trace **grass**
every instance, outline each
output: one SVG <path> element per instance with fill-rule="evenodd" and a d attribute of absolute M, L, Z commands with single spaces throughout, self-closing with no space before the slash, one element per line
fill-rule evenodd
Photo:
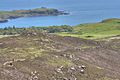
<path fill-rule="evenodd" d="M 100 39 L 113 36 L 120 35 L 118 33 L 114 34 L 116 33 L 112 34 L 101 34 L 103 33 L 95 34 L 93 33 L 87 34 L 88 33 L 84 34 L 81 35 L 79 34 L 65 33 L 56 33 L 57 35 L 64 36 L 69 36 L 81 38 L 88 39 Z M 106 33 L 107 33 L 107 32 L 106 31 Z"/>
<path fill-rule="evenodd" d="M 25 61 L 18 61 L 14 63 L 14 67 L 15 65 L 16 69 L 22 73 L 29 74 L 34 71 L 36 71 L 41 74 L 39 76 L 41 80 L 43 80 L 49 80 L 44 77 L 50 77 L 55 76 L 56 78 L 57 79 L 61 77 L 71 77 L 71 73 L 72 74 L 79 80 L 114 80 L 104 75 L 104 71 L 108 69 L 105 69 L 100 66 L 101 67 L 99 67 L 91 63 L 84 58 L 89 58 L 89 54 L 87 55 L 88 57 L 81 55 L 85 53 L 86 52 L 82 52 L 74 49 L 77 48 L 75 47 L 82 49 L 87 49 L 86 51 L 90 49 L 88 48 L 93 48 L 97 46 L 95 44 L 95 46 L 87 44 L 86 40 L 85 39 L 86 44 L 82 43 L 80 44 L 82 45 L 74 46 L 78 44 L 76 42 L 75 45 L 71 44 L 73 46 L 69 47 L 68 43 L 62 41 L 61 38 L 63 37 L 57 37 L 57 41 L 56 38 L 47 34 L 45 34 L 43 35 L 42 33 L 35 36 L 32 35 L 34 34 L 25 33 L 25 34 L 14 37 L 2 38 L 0 42 L 5 44 L 1 44 L 0 49 L 0 61 L 1 59 L 0 67 L 1 69 L 2 67 L 4 71 L 4 67 L 1 66 L 2 65 L 1 63 L 6 61 L 10 61 L 14 59 L 25 59 Z M 56 34 L 64 36 L 68 36 L 81 37 L 86 38 L 86 36 L 90 36 L 89 38 L 96 35 L 96 37 L 100 37 L 104 35 L 104 37 L 110 35 L 111 36 L 112 34 L 117 35 L 119 32 L 119 30 L 115 28 L 111 27 L 109 31 L 106 31 L 107 28 L 103 28 L 105 31 L 98 30 L 99 33 L 96 33 L 96 26 L 95 29 L 91 28 L 92 31 L 89 30 L 89 28 L 85 29 L 85 30 L 81 31 L 81 29 L 75 29 L 78 28 L 82 28 L 78 26 L 77 26 L 75 27 L 74 28 L 74 34 L 73 32 L 69 33 L 61 32 L 63 33 L 56 33 Z M 76 70 L 69 73 L 67 70 L 68 70 L 72 67 L 77 67 L 81 65 L 86 65 L 85 74 L 82 74 L 78 71 L 81 70 L 76 68 Z M 58 68 L 62 66 L 63 66 L 62 74 L 57 72 L 56 74 L 56 69 L 60 69 Z M 74 56 L 72 59 L 71 57 L 70 59 L 69 54 Z M 61 54 L 68 54 L 68 56 L 65 56 Z M 63 50 L 66 46 L 66 49 L 63 53 Z M 43 79 L 41 77 L 41 75 L 44 75 Z M 60 41 L 60 49 L 59 46 L 58 41 L 59 43 Z M 79 61 L 74 59 L 78 59 L 79 57 Z M 117 47 L 116 45 L 112 47 Z M 60 52 L 56 51 L 58 50 L 62 52 Z M 95 53 L 92 53 L 96 56 L 98 56 L 94 54 Z M 50 80 L 53 80 L 51 77 Z M 81 32 L 85 32 L 84 34 Z M 67 39 L 65 40 L 69 40 L 71 39 Z M 94 24 L 89 24 L 91 25 L 93 25 Z M 102 25 L 102 23 L 99 24 Z M 89 25 L 88 24 L 84 24 L 87 25 Z M 84 28 L 83 26 L 82 30 Z M 85 31 L 86 29 L 88 31 Z M 90 52 L 92 52 L 91 49 Z M 119 28 L 118 26 L 117 28 Z M 2 37 L 4 37 L 3 35 Z M 75 41 L 77 41 L 76 39 Z M 83 60 L 82 58 L 83 56 Z M 94 38 L 95 40 L 95 37 Z M 72 44 L 72 41 L 71 42 Z M 101 56 L 100 57 L 101 59 Z M 6 78 L 6 75 L 5 76 Z M 15 76 L 16 78 L 16 75 Z"/>
<path fill-rule="evenodd" d="M 2 53 L 2 55 L 7 56 L 9 55 L 9 57 L 17 59 L 16 58 L 32 59 L 33 59 L 37 57 L 40 57 L 43 53 L 44 50 L 42 49 L 37 49 L 32 47 L 30 48 L 17 48 L 11 49 L 7 48 L 3 49 L 0 49 L 0 53 Z"/>
<path fill-rule="evenodd" d="M 73 64 L 70 60 L 63 58 L 51 58 L 53 59 L 49 59 L 48 64 L 49 64 L 56 67 L 57 66 L 62 66 L 67 67 L 68 66 L 72 66 Z"/>
<path fill-rule="evenodd" d="M 15 36 L 19 36 L 17 35 L 0 35 L 0 38 L 8 37 Z"/>
<path fill-rule="evenodd" d="M 104 20 L 103 22 L 90 24 L 81 24 L 73 27 L 73 32 L 65 32 L 55 33 L 62 36 L 69 36 L 82 38 L 87 39 L 99 39 L 103 38 L 108 37 L 119 35 L 120 35 L 120 19 L 115 20 L 117 19 L 109 19 L 111 20 L 107 19 L 109 20 Z"/>

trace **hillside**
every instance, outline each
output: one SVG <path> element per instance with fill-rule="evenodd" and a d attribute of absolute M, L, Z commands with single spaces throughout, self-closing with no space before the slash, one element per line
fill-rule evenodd
<path fill-rule="evenodd" d="M 46 33 L 42 33 L 34 30 L 32 31 L 27 31 L 17 36 L 15 36 L 5 37 L 0 39 L 0 80 L 119 80 L 120 78 L 120 71 L 119 66 L 120 68 L 120 61 L 119 63 L 120 57 L 120 38 L 115 38 L 118 37 L 120 37 L 120 36 L 116 36 L 116 37 L 112 38 L 108 38 L 107 41 L 101 41 L 87 40 L 79 38 L 71 37 L 64 37 L 52 34 Z"/>
<path fill-rule="evenodd" d="M 113 36 L 120 35 L 120 19 L 108 19 L 106 20 L 101 21 L 103 22 L 95 23 L 81 24 L 73 27 L 73 31 L 71 32 L 62 32 L 56 33 L 63 36 L 71 36 L 83 38 L 88 39 L 99 39 Z"/>
<path fill-rule="evenodd" d="M 0 32 L 0 80 L 120 80 L 120 61 L 119 63 L 120 57 L 120 19 L 108 19 L 102 21 L 98 23 L 86 24 L 82 24 L 75 26 L 62 25 L 60 26 L 40 27 L 22 28 L 16 28 L 15 26 L 2 29 L 1 27 Z"/>

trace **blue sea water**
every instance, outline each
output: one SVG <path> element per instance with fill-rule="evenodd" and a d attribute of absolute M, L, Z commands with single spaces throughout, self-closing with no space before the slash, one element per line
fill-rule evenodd
<path fill-rule="evenodd" d="M 70 15 L 51 16 L 33 17 L 28 17 L 15 19 L 8 21 L 10 22 L 4 23 L 0 23 L 0 27 L 6 27 L 16 25 L 14 26 L 21 27 L 39 26 L 44 26 L 61 25 L 76 25 L 84 23 L 89 23 L 98 22 L 104 19 L 111 18 L 120 18 L 120 0 L 0 0 L 0 10 L 10 10 L 29 9 L 41 7 L 54 8 L 58 9 L 59 10 L 64 10 L 70 13 Z"/>

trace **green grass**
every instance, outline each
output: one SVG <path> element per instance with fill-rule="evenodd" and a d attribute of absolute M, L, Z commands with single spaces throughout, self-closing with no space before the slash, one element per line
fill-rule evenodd
<path fill-rule="evenodd" d="M 117 19 L 109 19 L 111 20 L 107 19 L 109 20 L 104 20 L 103 22 L 90 24 L 81 24 L 73 27 L 73 32 L 65 33 L 66 32 L 56 33 L 57 34 L 63 36 L 67 36 L 78 37 L 88 39 L 99 39 L 103 38 L 108 37 L 119 35 L 120 35 L 120 22 L 119 24 L 120 20 L 120 19 L 115 20 Z"/>

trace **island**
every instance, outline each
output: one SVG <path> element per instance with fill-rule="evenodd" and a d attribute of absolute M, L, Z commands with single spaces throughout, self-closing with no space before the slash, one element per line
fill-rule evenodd
<path fill-rule="evenodd" d="M 68 13 L 63 12 L 65 11 L 60 11 L 56 9 L 50 8 L 40 7 L 42 8 L 38 8 L 26 10 L 19 10 L 5 11 L 0 11 L 0 23 L 8 22 L 8 19 L 14 19 L 22 17 L 29 17 L 42 16 L 52 16 L 63 15 L 67 15 Z"/>

